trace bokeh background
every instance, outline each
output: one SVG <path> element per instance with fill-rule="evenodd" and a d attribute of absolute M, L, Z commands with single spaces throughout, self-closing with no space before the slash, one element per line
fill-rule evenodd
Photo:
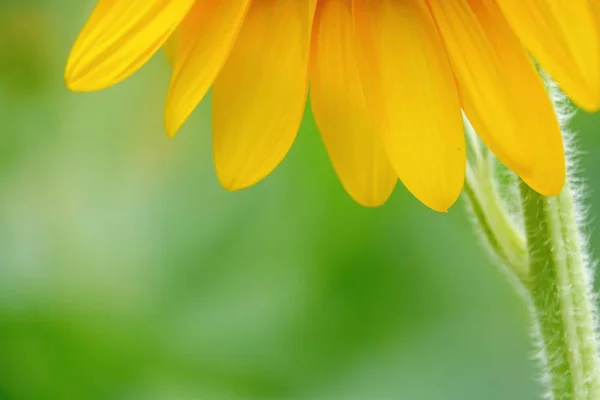
<path fill-rule="evenodd" d="M 175 140 L 167 140 L 162 130 L 162 108 L 170 71 L 163 57 L 155 57 L 140 73 L 114 88 L 94 94 L 73 94 L 65 89 L 62 76 L 68 51 L 93 4 L 93 0 L 0 0 L 0 399 L 314 399 L 513 400 L 537 398 L 540 390 L 533 381 L 535 371 L 527 336 L 529 325 L 525 306 L 477 244 L 460 201 L 447 215 L 434 213 L 415 201 L 400 185 L 388 205 L 371 211 L 353 203 L 336 179 L 309 112 L 306 117 L 296 144 L 282 166 L 264 182 L 249 190 L 232 194 L 219 187 L 211 160 L 209 99 L 202 104 Z M 592 217 L 600 214 L 600 117 L 578 113 L 575 122 Z M 599 247 L 600 236 L 591 235 L 592 249 Z"/>

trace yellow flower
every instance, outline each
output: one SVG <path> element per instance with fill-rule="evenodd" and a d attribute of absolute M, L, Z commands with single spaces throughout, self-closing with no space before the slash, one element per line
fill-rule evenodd
<path fill-rule="evenodd" d="M 373 207 L 386 202 L 399 178 L 411 193 L 432 209 L 444 211 L 456 201 L 464 184 L 466 156 L 461 112 L 465 113 L 482 139 L 502 161 L 539 193 L 552 196 L 561 190 L 565 177 L 564 152 L 558 125 L 543 84 L 529 58 L 528 50 L 578 105 L 590 111 L 600 106 L 598 38 L 589 0 L 100 0 L 72 50 L 66 72 L 67 86 L 76 91 L 99 90 L 129 77 L 171 38 L 173 74 L 166 106 L 166 129 L 172 137 L 212 86 L 213 150 L 219 180 L 230 190 L 245 188 L 263 179 L 281 162 L 294 141 L 304 110 L 310 82 L 310 98 L 315 120 L 336 171 L 347 192 L 360 204 Z"/>

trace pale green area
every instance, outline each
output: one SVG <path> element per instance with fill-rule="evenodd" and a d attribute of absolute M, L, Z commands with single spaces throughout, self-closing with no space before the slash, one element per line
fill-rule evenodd
<path fill-rule="evenodd" d="M 62 71 L 69 48 L 92 5 L 92 0 L 0 0 L 0 399 L 314 399 L 515 400 L 536 398 L 540 389 L 531 381 L 534 375 L 526 309 L 500 273 L 486 261 L 459 202 L 446 216 L 429 211 L 399 186 L 390 202 L 383 209 L 365 210 L 352 202 L 336 179 L 310 115 L 305 118 L 297 143 L 281 167 L 264 183 L 235 195 L 219 187 L 211 160 L 209 101 L 203 103 L 175 140 L 168 140 L 162 132 L 162 110 L 169 72 L 165 60 L 159 56 L 129 81 L 98 94 L 72 94 L 63 87 Z M 583 169 L 589 185 L 592 215 L 600 215 L 600 142 L 600 117 L 577 115 Z M 590 243 L 596 248 L 600 239 L 596 234 Z"/>

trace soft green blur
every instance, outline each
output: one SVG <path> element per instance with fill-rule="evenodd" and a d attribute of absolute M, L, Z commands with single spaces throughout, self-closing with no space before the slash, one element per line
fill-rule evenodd
<path fill-rule="evenodd" d="M 399 186 L 387 206 L 372 210 L 359 207 L 345 194 L 333 171 L 311 117 L 308 112 L 296 144 L 281 167 L 261 184 L 240 193 L 228 193 L 218 185 L 211 159 L 209 99 L 202 104 L 174 141 L 164 137 L 161 116 L 170 68 L 160 55 L 131 79 L 106 91 L 89 94 L 68 93 L 61 75 L 68 51 L 93 4 L 93 0 L 0 0 L 0 399 L 351 399 L 480 400 L 532 399 L 539 395 L 528 337 L 528 317 L 524 304 L 481 250 L 460 202 L 444 215 L 427 210 Z M 600 132 L 600 118 L 579 113 L 576 118 L 582 170 L 588 184 L 591 216 L 600 216 Z M 596 249 L 600 236 L 594 234 L 590 244 Z"/>

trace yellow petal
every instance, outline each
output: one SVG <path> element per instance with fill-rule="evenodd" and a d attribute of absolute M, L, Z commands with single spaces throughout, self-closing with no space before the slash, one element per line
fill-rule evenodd
<path fill-rule="evenodd" d="M 237 40 L 226 63 L 213 86 L 213 152 L 218 176 L 223 186 L 231 190 L 241 189 L 252 185 L 268 175 L 285 157 L 294 140 L 303 115 L 307 94 L 308 56 L 310 44 L 310 32 L 314 9 L 307 0 L 263 0 L 252 2 Z"/>
<path fill-rule="evenodd" d="M 545 88 L 526 52 L 510 28 L 493 0 L 431 0 L 430 5 L 446 47 L 457 79 L 464 110 L 477 132 L 494 153 L 510 168 L 518 174 L 535 190 L 544 195 L 557 195 L 562 188 L 565 178 L 565 168 L 564 151 L 559 126 Z"/>
<path fill-rule="evenodd" d="M 101 89 L 117 83 L 126 78 L 136 71 L 162 46 L 184 17 L 194 3 L 194 0 L 100 0 L 75 44 L 69 57 L 65 74 L 68 87 L 77 91 L 88 91 Z"/>
<path fill-rule="evenodd" d="M 179 42 L 174 62 L 174 71 L 167 99 L 165 121 L 168 135 L 173 136 L 202 99 L 212 84 L 223 65 L 232 47 L 248 8 L 249 0 L 226 1 L 220 0 L 198 0 L 178 29 Z"/>
<path fill-rule="evenodd" d="M 335 169 L 345 189 L 359 204 L 372 207 L 382 205 L 390 196 L 398 179 L 390 165 L 379 138 L 375 131 L 375 126 L 367 108 L 359 78 L 355 55 L 355 44 L 350 0 L 329 0 L 318 4 L 313 31 L 311 58 L 311 100 L 314 117 Z"/>
<path fill-rule="evenodd" d="M 354 0 L 355 21 L 357 32 L 361 78 L 370 110 L 374 114 L 392 165 L 403 183 L 413 195 L 434 210 L 445 211 L 456 201 L 463 187 L 466 164 L 466 153 L 459 99 L 446 52 L 424 0 Z"/>
<path fill-rule="evenodd" d="M 545 69 L 549 72 L 567 94 L 581 107 L 591 111 L 597 110 L 600 106 L 600 72 L 598 30 L 594 22 L 591 9 L 590 0 L 497 0 L 508 21 L 521 40 Z"/>

